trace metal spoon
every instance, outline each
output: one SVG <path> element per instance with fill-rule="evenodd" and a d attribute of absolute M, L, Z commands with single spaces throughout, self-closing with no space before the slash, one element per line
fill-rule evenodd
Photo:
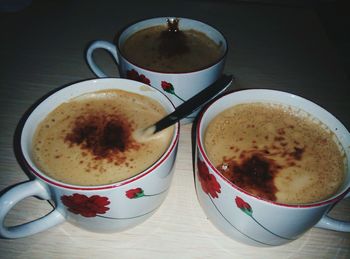
<path fill-rule="evenodd" d="M 146 136 L 150 136 L 174 124 L 178 121 L 185 117 L 193 112 L 212 98 L 225 88 L 230 85 L 233 79 L 233 75 L 222 75 L 219 79 L 191 98 L 176 108 L 175 111 L 169 114 L 154 124 L 146 128 L 139 131 Z"/>

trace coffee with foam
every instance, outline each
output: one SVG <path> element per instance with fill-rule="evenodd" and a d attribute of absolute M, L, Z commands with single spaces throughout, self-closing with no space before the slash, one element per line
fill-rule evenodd
<path fill-rule="evenodd" d="M 286 204 L 304 204 L 316 202 L 329 198 L 337 192 L 344 180 L 347 166 L 345 160 L 345 153 L 336 137 L 327 127 L 307 113 L 303 111 L 280 105 L 260 103 L 249 103 L 236 105 L 222 112 L 211 121 L 205 133 L 205 149 L 209 158 L 214 165 L 226 178 L 239 187 L 252 194 L 268 200 Z"/>
<path fill-rule="evenodd" d="M 174 128 L 169 128 L 158 133 L 148 141 L 140 142 L 134 138 L 133 133 L 136 129 L 148 127 L 166 115 L 166 111 L 157 101 L 145 96 L 121 90 L 104 90 L 81 95 L 62 104 L 52 111 L 40 124 L 36 130 L 33 141 L 33 157 L 36 165 L 47 175 L 62 182 L 70 184 L 92 186 L 114 183 L 132 177 L 145 170 L 157 161 L 164 153 L 170 144 Z"/>
<path fill-rule="evenodd" d="M 156 71 L 168 73 L 182 73 L 200 70 L 212 65 L 219 61 L 224 55 L 224 50 L 222 45 L 215 42 L 204 33 L 193 29 L 183 30 L 175 29 L 175 33 L 165 25 L 160 25 L 143 29 L 130 36 L 121 46 L 121 53 L 131 62 L 144 68 Z"/>

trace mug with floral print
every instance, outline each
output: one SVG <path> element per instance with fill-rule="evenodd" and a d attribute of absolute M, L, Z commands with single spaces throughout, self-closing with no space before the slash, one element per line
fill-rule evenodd
<path fill-rule="evenodd" d="M 92 71 L 99 77 L 106 77 L 107 75 L 98 67 L 93 58 L 93 52 L 97 49 L 103 49 L 111 53 L 118 66 L 120 76 L 126 78 L 149 84 L 163 92 L 177 107 L 190 98 L 217 80 L 221 76 L 227 54 L 227 43 L 225 37 L 215 28 L 202 22 L 186 18 L 164 17 L 160 17 L 143 20 L 136 22 L 127 27 L 117 34 L 115 45 L 109 42 L 100 40 L 93 42 L 88 48 L 86 55 L 87 62 Z M 173 20 L 178 18 L 179 24 L 179 29 L 187 30 L 192 29 L 202 32 L 209 37 L 222 48 L 223 56 L 214 63 L 195 71 L 170 73 L 171 72 L 160 72 L 142 67 L 137 64 L 130 62 L 127 58 L 123 56 L 120 50 L 122 45 L 131 35 L 140 30 L 154 26 L 166 24 L 167 20 Z M 191 123 L 198 113 L 198 110 L 181 120 L 181 124 Z"/>
<path fill-rule="evenodd" d="M 51 178 L 39 169 L 32 160 L 31 141 L 37 126 L 43 118 L 56 107 L 67 100 L 86 93 L 107 89 L 118 89 L 144 95 L 158 101 L 168 113 L 173 112 L 175 108 L 169 99 L 157 89 L 143 83 L 126 79 L 108 78 L 89 80 L 80 82 L 54 90 L 39 100 L 24 116 L 18 125 L 15 137 L 15 149 L 18 161 L 23 169 L 30 175 L 32 180 L 16 185 L 11 188 L 0 197 L 0 236 L 4 238 L 18 238 L 28 236 L 45 230 L 66 221 L 87 230 L 97 232 L 110 232 L 121 231 L 135 226 L 150 217 L 159 207 L 166 197 L 172 178 L 179 137 L 179 123 L 176 124 L 170 143 L 164 154 L 152 165 L 135 176 L 116 183 L 96 186 L 85 186 L 68 184 Z M 6 226 L 4 222 L 6 216 L 13 206 L 24 198 L 34 196 L 50 201 L 54 208 L 50 213 L 39 219 L 17 226 Z"/>
<path fill-rule="evenodd" d="M 350 165 L 350 135 L 347 129 L 332 115 L 317 105 L 303 98 L 287 93 L 278 91 L 261 89 L 252 89 L 229 93 L 215 100 L 203 110 L 199 118 L 196 130 L 196 148 L 195 181 L 197 196 L 201 206 L 211 222 L 221 231 L 233 239 L 249 245 L 260 246 L 275 246 L 284 244 L 297 239 L 314 226 L 337 231 L 350 232 L 350 223 L 329 217 L 328 212 L 334 204 L 349 196 L 350 184 L 350 169 L 348 165 L 346 169 L 344 182 L 338 191 L 330 197 L 321 201 L 307 204 L 284 204 L 267 200 L 254 195 L 237 186 L 224 177 L 207 156 L 204 144 L 204 132 L 214 117 L 226 109 L 238 104 L 262 102 L 275 103 L 286 105 L 307 111 L 327 126 L 341 142 L 346 154 L 347 164 Z"/>

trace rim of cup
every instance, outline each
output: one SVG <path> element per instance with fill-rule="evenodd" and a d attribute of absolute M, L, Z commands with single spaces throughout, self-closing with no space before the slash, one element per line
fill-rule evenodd
<path fill-rule="evenodd" d="M 317 104 L 307 99 L 297 95 L 283 91 L 267 89 L 246 89 L 242 90 L 230 91 L 208 103 L 199 116 L 196 128 L 196 141 L 200 152 L 205 162 L 216 175 L 233 189 L 237 191 L 245 194 L 252 198 L 274 205 L 293 208 L 305 208 L 322 206 L 342 199 L 350 190 L 350 167 L 349 163 L 350 159 L 350 134 L 343 124 L 332 114 Z M 281 104 L 281 105 L 291 107 L 308 114 L 327 126 L 339 139 L 338 135 L 345 136 L 340 140 L 346 142 L 342 144 L 345 154 L 347 163 L 346 172 L 346 178 L 340 189 L 330 197 L 317 202 L 302 204 L 289 204 L 271 201 L 252 194 L 234 184 L 219 172 L 211 162 L 207 155 L 203 144 L 204 132 L 211 120 L 221 112 L 234 105 L 233 103 L 223 104 L 224 100 L 231 98 L 235 98 L 239 103 L 246 103 L 261 102 Z M 319 116 L 312 114 L 304 108 L 300 108 L 290 102 L 287 103 L 283 102 L 282 97 L 293 101 L 293 103 L 298 103 L 307 106 L 312 109 L 312 112 L 319 112 L 323 115 Z M 219 107 L 220 111 L 209 115 L 212 117 L 208 119 L 208 114 L 218 107 Z M 336 122 L 336 125 L 328 125 L 328 121 Z M 256 94 L 257 97 L 251 97 L 252 94 Z M 206 126 L 202 125 L 206 122 Z"/>
<path fill-rule="evenodd" d="M 165 162 L 176 147 L 179 139 L 179 134 L 180 128 L 179 123 L 175 123 L 174 132 L 171 141 L 167 149 L 159 159 L 149 167 L 136 175 L 121 181 L 109 184 L 89 186 L 69 184 L 57 180 L 47 175 L 38 168 L 32 160 L 31 155 L 31 148 L 32 138 L 37 127 L 41 120 L 45 118 L 48 114 L 62 103 L 82 94 L 95 92 L 100 90 L 119 89 L 141 94 L 141 91 L 147 96 L 157 101 L 169 112 L 175 110 L 175 106 L 166 95 L 154 87 L 132 80 L 120 78 L 100 78 L 98 79 L 90 79 L 80 81 L 56 88 L 42 97 L 32 105 L 22 117 L 18 123 L 14 137 L 14 151 L 19 164 L 26 173 L 30 172 L 42 180 L 57 187 L 75 190 L 95 191 L 114 188 L 128 184 L 146 176 L 152 172 Z M 113 83 L 107 87 L 103 87 L 108 82 Z M 147 86 L 147 90 L 139 90 Z M 39 122 L 34 121 L 39 118 Z M 52 102 L 56 103 L 51 106 Z"/>
<path fill-rule="evenodd" d="M 118 51 L 123 58 L 129 63 L 144 70 L 164 74 L 186 74 L 195 73 L 204 70 L 214 66 L 224 60 L 227 55 L 228 49 L 227 39 L 221 31 L 215 27 L 211 25 L 198 20 L 184 17 L 174 17 L 171 16 L 167 17 L 152 17 L 135 21 L 128 24 L 120 29 L 115 36 L 113 41 Z M 204 29 L 203 30 L 197 30 L 204 33 L 211 39 L 215 41 L 209 34 L 208 36 L 208 31 L 203 28 L 209 29 L 210 29 L 212 34 L 215 34 L 221 38 L 217 43 L 223 43 L 224 51 L 221 57 L 214 62 L 202 67 L 202 68 L 186 72 L 164 72 L 152 69 L 147 68 L 139 65 L 132 62 L 124 56 L 121 52 L 121 44 L 131 35 L 142 29 L 149 28 L 153 26 L 162 25 L 166 24 L 167 19 L 179 19 L 181 24 L 181 20 L 198 25 L 198 26 Z M 194 28 L 185 26 L 183 29 Z"/>

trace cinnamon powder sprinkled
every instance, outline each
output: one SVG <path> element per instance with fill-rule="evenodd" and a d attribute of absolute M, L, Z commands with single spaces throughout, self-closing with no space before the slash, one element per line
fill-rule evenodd
<path fill-rule="evenodd" d="M 124 162 L 125 158 L 123 153 L 130 149 L 137 149 L 141 145 L 133 139 L 131 134 L 133 129 L 128 120 L 117 114 L 112 115 L 100 113 L 98 114 L 91 114 L 80 116 L 75 120 L 73 129 L 65 136 L 65 142 L 69 142 L 70 146 L 76 145 L 80 146 L 84 153 L 88 152 L 93 155 L 95 160 L 106 159 L 110 162 L 113 162 L 118 164 Z"/>

